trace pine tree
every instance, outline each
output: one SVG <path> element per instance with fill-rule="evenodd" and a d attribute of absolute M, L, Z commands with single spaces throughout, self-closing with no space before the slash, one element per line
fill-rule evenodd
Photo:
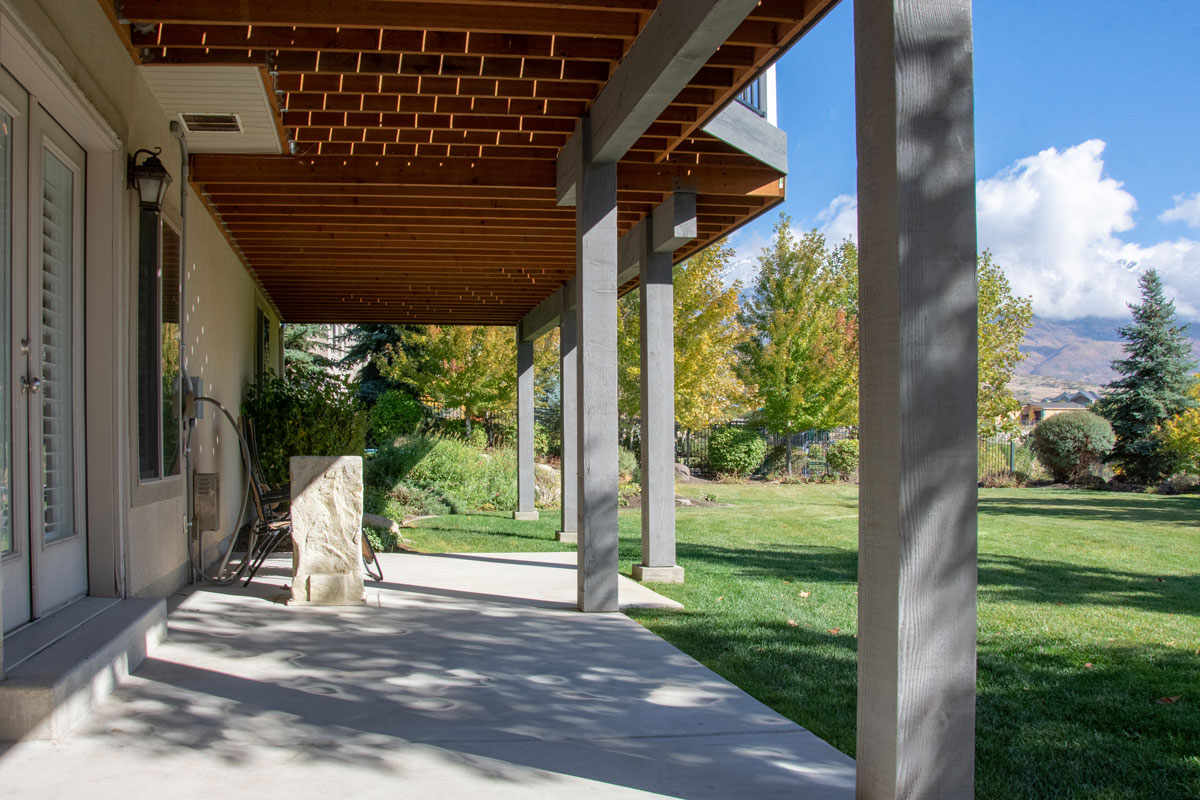
<path fill-rule="evenodd" d="M 1118 330 L 1123 339 L 1126 358 L 1112 362 L 1113 369 L 1122 376 L 1108 385 L 1109 394 L 1101 401 L 1100 410 L 1113 426 L 1117 441 L 1110 458 L 1122 474 L 1135 481 L 1148 483 L 1160 480 L 1170 472 L 1176 460 L 1164 441 L 1163 423 L 1195 405 L 1188 393 L 1191 383 L 1190 373 L 1195 367 L 1185 335 L 1186 327 L 1176 324 L 1174 301 L 1165 299 L 1162 283 L 1156 271 L 1150 269 L 1139 278 L 1143 302 L 1129 306 L 1134 322 Z"/>

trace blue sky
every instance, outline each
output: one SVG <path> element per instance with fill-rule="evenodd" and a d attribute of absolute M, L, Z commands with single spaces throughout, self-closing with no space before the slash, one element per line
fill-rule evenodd
<path fill-rule="evenodd" d="M 1158 267 L 1186 318 L 1200 318 L 1200 173 L 1200 5 L 1194 0 L 978 0 L 974 5 L 977 177 L 980 181 L 980 247 L 992 248 L 1019 292 L 1033 296 L 1037 313 L 1057 317 L 1122 314 L 1124 301 L 1136 297 L 1136 267 Z M 786 211 L 800 228 L 821 227 L 837 238 L 854 228 L 856 194 L 852 1 L 846 0 L 779 62 L 780 126 L 789 134 L 790 170 Z M 742 262 L 734 273 L 745 280 L 776 219 L 770 214 L 739 232 L 731 239 Z"/>

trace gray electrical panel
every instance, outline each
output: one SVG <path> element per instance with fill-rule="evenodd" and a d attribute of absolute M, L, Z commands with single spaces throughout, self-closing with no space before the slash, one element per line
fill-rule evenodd
<path fill-rule="evenodd" d="M 193 482 L 193 506 L 196 523 L 196 531 L 220 531 L 219 473 L 194 473 Z"/>

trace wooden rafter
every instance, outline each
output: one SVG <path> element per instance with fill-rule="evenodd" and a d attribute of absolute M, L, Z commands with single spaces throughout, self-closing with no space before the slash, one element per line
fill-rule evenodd
<path fill-rule="evenodd" d="M 286 321 L 393 321 L 513 324 L 574 274 L 574 217 L 556 204 L 555 159 L 664 0 L 338 0 L 122 0 L 118 18 L 110 0 L 99 0 L 135 61 L 163 70 L 175 65 L 251 65 L 266 70 L 280 109 L 279 121 L 297 156 L 194 155 L 191 180 L 219 227 Z M 782 175 L 702 132 L 703 124 L 828 8 L 835 0 L 761 0 L 632 143 L 618 165 L 618 229 L 626 232 L 678 188 L 697 192 L 698 238 L 674 255 L 683 258 L 782 201 Z"/>

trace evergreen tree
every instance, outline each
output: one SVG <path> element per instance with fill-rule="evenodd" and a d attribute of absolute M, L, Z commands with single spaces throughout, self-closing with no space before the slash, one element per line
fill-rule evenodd
<path fill-rule="evenodd" d="M 316 379 L 332 374 L 332 369 L 337 363 L 334 358 L 329 326 L 317 324 L 286 324 L 282 332 L 286 378 Z"/>
<path fill-rule="evenodd" d="M 823 236 L 814 229 L 797 241 L 791 234 L 789 218 L 782 216 L 776 226 L 774 242 L 760 256 L 760 271 L 742 313 L 743 324 L 752 332 L 749 340 L 743 347 L 745 380 L 757 386 L 763 421 L 769 429 L 788 438 L 786 468 L 791 471 L 790 435 L 806 431 L 858 425 L 857 249 L 848 241 L 829 251 Z"/>
<path fill-rule="evenodd" d="M 1110 459 L 1124 475 L 1138 482 L 1154 482 L 1168 475 L 1177 460 L 1166 443 L 1163 434 L 1163 423 L 1195 405 L 1188 393 L 1191 386 L 1190 371 L 1195 368 L 1185 336 L 1186 327 L 1176 324 L 1174 302 L 1164 298 L 1162 282 L 1156 271 L 1150 269 L 1139 278 L 1143 302 L 1129 306 L 1134 322 L 1119 329 L 1127 357 L 1113 362 L 1111 367 L 1122 376 L 1108 385 L 1109 394 L 1100 402 L 1100 411 L 1112 424 L 1117 439 Z"/>
<path fill-rule="evenodd" d="M 372 403 L 383 392 L 393 389 L 403 390 L 416 397 L 420 396 L 418 388 L 407 381 L 390 379 L 381 374 L 377 358 L 392 348 L 400 348 L 410 357 L 418 357 L 416 340 L 417 336 L 424 333 L 424 326 L 380 323 L 366 323 L 350 326 L 343 335 L 339 344 L 344 354 L 339 362 L 340 366 L 348 368 L 358 367 L 359 397 L 367 403 Z"/>

